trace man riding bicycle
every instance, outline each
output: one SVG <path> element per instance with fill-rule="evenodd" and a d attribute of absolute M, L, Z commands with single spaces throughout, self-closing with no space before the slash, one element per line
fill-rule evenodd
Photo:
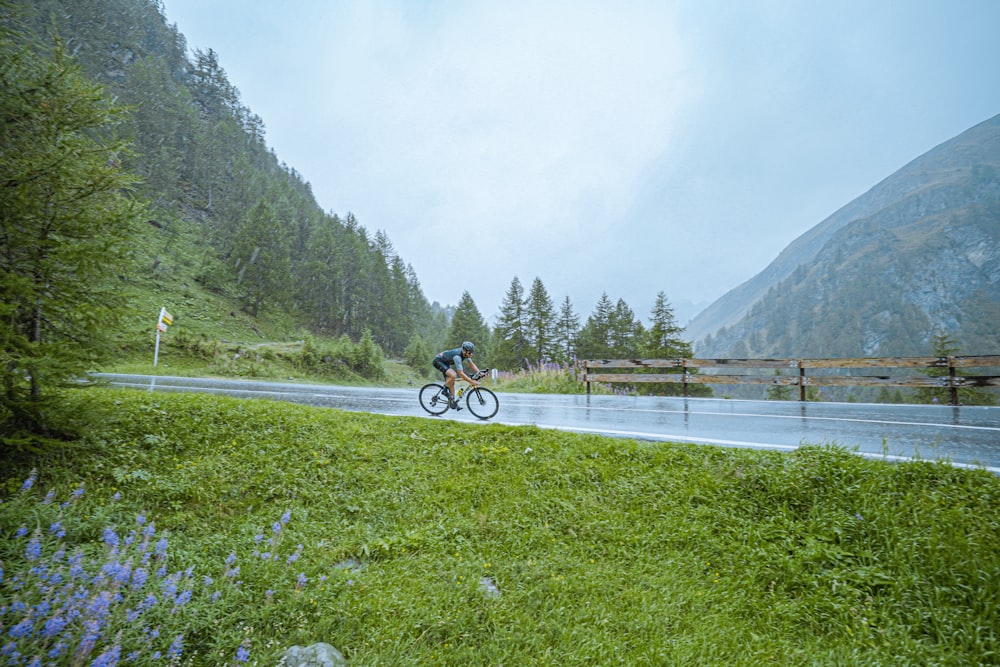
<path fill-rule="evenodd" d="M 435 356 L 433 366 L 444 374 L 447 395 L 451 409 L 459 409 L 458 404 L 454 397 L 454 385 L 456 378 L 460 377 L 474 387 L 480 384 L 468 375 L 462 366 L 465 360 L 474 373 L 480 371 L 471 359 L 475 349 L 473 342 L 465 341 L 457 348 L 444 351 Z"/>

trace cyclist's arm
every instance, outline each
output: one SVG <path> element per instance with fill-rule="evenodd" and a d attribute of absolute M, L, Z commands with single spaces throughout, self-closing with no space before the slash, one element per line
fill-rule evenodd
<path fill-rule="evenodd" d="M 463 365 L 459 364 L 456 365 L 456 369 L 461 378 L 473 386 L 478 386 L 478 382 L 470 377 L 465 371 Z M 472 361 L 471 359 L 467 360 L 467 361 L 470 366 L 474 371 L 474 372 L 478 372 L 478 369 Z"/>

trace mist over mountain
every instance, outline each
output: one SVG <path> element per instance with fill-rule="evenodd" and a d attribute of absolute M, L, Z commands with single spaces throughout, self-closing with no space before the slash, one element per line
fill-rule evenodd
<path fill-rule="evenodd" d="M 1000 352 L 1000 114 L 977 125 L 920 156 L 795 240 L 763 271 L 719 299 L 691 320 L 686 330 L 698 357 L 832 357 L 930 355 L 932 336 L 945 332 L 964 354 L 995 354 Z"/>

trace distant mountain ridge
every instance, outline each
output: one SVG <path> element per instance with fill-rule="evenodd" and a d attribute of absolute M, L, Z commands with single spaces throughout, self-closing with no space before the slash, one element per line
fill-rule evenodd
<path fill-rule="evenodd" d="M 929 354 L 929 341 L 936 332 L 945 332 L 968 354 L 994 354 L 1000 352 L 1000 118 L 999 114 L 918 157 L 795 240 L 762 272 L 720 298 L 691 321 L 686 329 L 698 357 L 813 356 L 875 356 Z"/>

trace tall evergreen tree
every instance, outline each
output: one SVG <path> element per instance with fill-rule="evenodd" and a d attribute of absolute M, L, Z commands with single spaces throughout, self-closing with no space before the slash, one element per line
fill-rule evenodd
<path fill-rule="evenodd" d="M 580 332 L 578 339 L 578 354 L 580 358 L 589 359 L 612 358 L 611 335 L 611 326 L 614 307 L 606 293 L 602 293 L 594 310 L 587 320 Z"/>
<path fill-rule="evenodd" d="M 526 359 L 530 354 L 525 316 L 525 297 L 523 287 L 518 277 L 514 276 L 501 304 L 499 317 L 495 328 L 492 359 L 496 367 L 508 370 L 523 368 Z"/>
<path fill-rule="evenodd" d="M 691 358 L 693 353 L 691 344 L 681 338 L 684 328 L 677 325 L 673 310 L 664 292 L 660 291 L 657 295 L 650 317 L 650 327 L 646 332 L 642 355 L 648 358 L 663 359 Z M 676 383 L 643 384 L 638 389 L 643 393 L 648 393 L 668 395 L 679 395 L 683 393 L 683 385 Z M 712 395 L 711 387 L 701 384 L 693 384 L 688 387 L 689 395 L 706 396 Z M 654 373 L 682 373 L 684 369 L 654 369 Z"/>
<path fill-rule="evenodd" d="M 288 293 L 289 254 L 281 225 L 268 201 L 261 199 L 248 214 L 237 237 L 237 245 L 235 250 L 244 306 L 252 316 L 257 317 L 261 307 L 267 298 L 274 300 L 276 305 L 284 305 L 284 295 Z"/>
<path fill-rule="evenodd" d="M 51 57 L 42 57 L 4 28 L 0 36 L 0 228 L 0 376 L 3 398 L 0 408 L 1 432 L 52 435 L 68 415 L 60 412 L 61 394 L 109 350 L 110 334 L 115 331 L 123 300 L 114 280 L 123 265 L 142 208 L 128 197 L 135 178 L 120 167 L 128 147 L 111 132 L 123 116 L 123 110 L 112 105 L 102 88 L 86 79 L 77 65 L 58 48 Z"/>
<path fill-rule="evenodd" d="M 619 358 L 631 358 L 639 356 L 640 348 L 644 334 L 644 328 L 641 321 L 637 320 L 633 310 L 621 297 L 617 302 L 611 316 L 609 326 L 609 338 L 612 356 Z"/>
<path fill-rule="evenodd" d="M 540 278 L 536 277 L 533 282 L 525 303 L 525 332 L 530 355 L 529 359 L 533 362 L 541 362 L 550 361 L 555 358 L 556 349 L 554 341 L 556 317 L 553 303 Z"/>
<path fill-rule="evenodd" d="M 462 295 L 450 324 L 446 346 L 451 347 L 456 347 L 465 341 L 472 341 L 476 346 L 476 359 L 481 359 L 490 357 L 490 331 L 479 310 L 469 293 L 465 291 Z"/>
<path fill-rule="evenodd" d="M 564 363 L 572 361 L 576 354 L 576 346 L 580 328 L 579 317 L 574 311 L 569 296 L 566 296 L 561 306 L 555 328 L 554 341 L 556 353 L 555 360 Z"/>
<path fill-rule="evenodd" d="M 664 292 L 660 291 L 656 297 L 650 318 L 650 327 L 647 331 L 642 354 L 649 358 L 663 359 L 684 358 L 691 358 L 692 353 L 691 344 L 680 337 L 685 329 L 677 324 L 673 309 Z"/>

